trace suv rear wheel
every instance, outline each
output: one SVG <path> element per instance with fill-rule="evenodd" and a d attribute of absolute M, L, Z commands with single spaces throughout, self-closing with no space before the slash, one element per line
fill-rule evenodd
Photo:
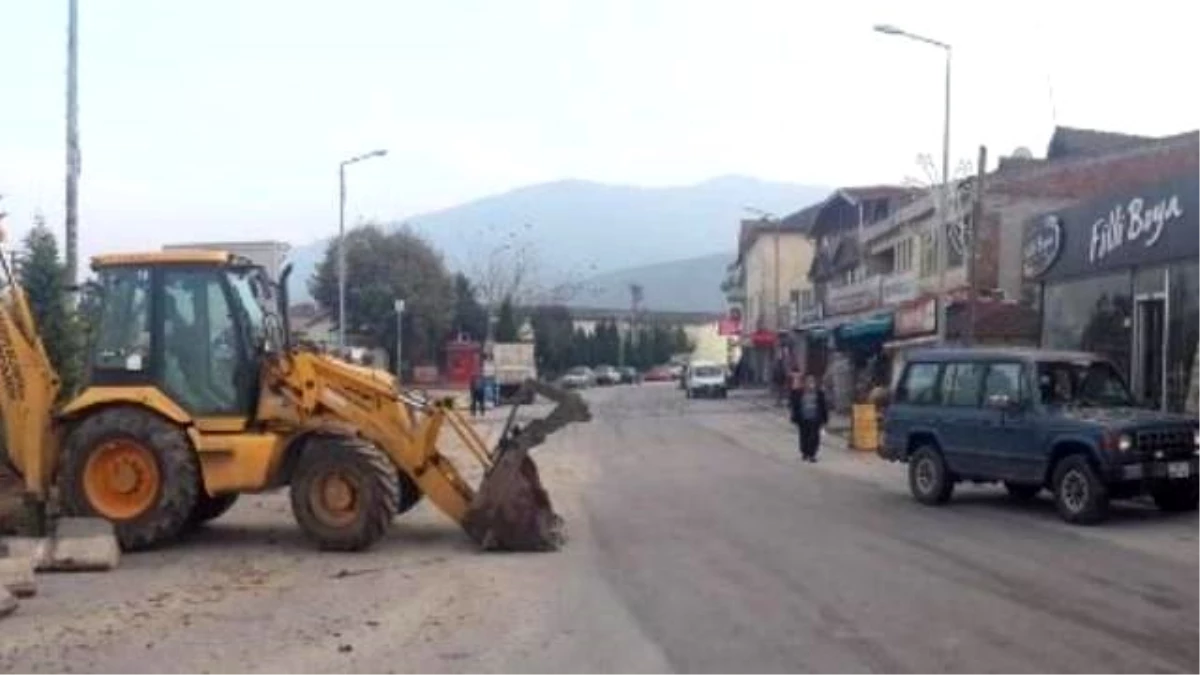
<path fill-rule="evenodd" d="M 1173 481 L 1162 485 L 1152 490 L 1152 496 L 1159 509 L 1168 512 L 1180 512 L 1196 510 L 1200 499 L 1200 493 L 1197 480 Z"/>
<path fill-rule="evenodd" d="M 1100 479 L 1085 456 L 1078 454 L 1065 457 L 1059 462 L 1054 471 L 1053 484 L 1055 503 L 1060 516 L 1067 522 L 1083 525 L 1099 523 L 1107 517 L 1109 502 L 1108 488 Z"/>
<path fill-rule="evenodd" d="M 908 461 L 910 490 L 917 501 L 927 505 L 938 505 L 945 504 L 953 494 L 954 484 L 940 451 L 931 446 L 922 446 L 913 452 Z"/>

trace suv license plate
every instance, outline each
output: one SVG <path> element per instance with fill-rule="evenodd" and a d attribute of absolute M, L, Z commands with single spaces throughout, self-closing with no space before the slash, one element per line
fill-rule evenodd
<path fill-rule="evenodd" d="M 1168 464 L 1168 478 L 1187 478 L 1190 474 L 1190 466 L 1188 462 L 1173 462 Z"/>

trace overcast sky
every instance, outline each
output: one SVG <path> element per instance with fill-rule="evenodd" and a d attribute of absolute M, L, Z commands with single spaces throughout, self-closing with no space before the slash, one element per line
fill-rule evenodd
<path fill-rule="evenodd" d="M 382 146 L 392 153 L 352 169 L 349 218 L 394 219 L 526 184 L 569 177 L 645 185 L 685 184 L 728 172 L 825 186 L 899 181 L 919 173 L 914 158 L 920 153 L 941 154 L 943 55 L 934 47 L 871 32 L 872 23 L 886 22 L 954 44 L 953 152 L 956 159 L 973 157 L 982 142 L 996 155 L 1024 145 L 1041 155 L 1054 123 L 1162 136 L 1200 127 L 1200 92 L 1188 76 L 1197 62 L 1195 3 L 929 2 L 445 0 L 291 0 L 80 0 L 81 202 L 81 253 L 149 247 L 173 240 L 276 237 L 302 244 L 337 230 L 337 163 L 348 156 Z M 66 0 L 0 0 L 0 188 L 13 236 L 20 236 L 38 208 L 62 232 Z"/>

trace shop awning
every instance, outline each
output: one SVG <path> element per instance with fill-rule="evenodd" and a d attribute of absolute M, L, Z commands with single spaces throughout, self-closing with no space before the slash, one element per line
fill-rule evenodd
<path fill-rule="evenodd" d="M 861 320 L 844 324 L 838 327 L 836 331 L 836 337 L 840 340 L 860 340 L 883 339 L 890 336 L 893 324 L 893 317 L 891 313 L 885 313 Z"/>

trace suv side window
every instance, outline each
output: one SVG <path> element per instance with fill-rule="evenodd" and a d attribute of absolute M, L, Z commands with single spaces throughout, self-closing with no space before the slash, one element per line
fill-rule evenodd
<path fill-rule="evenodd" d="M 981 399 L 981 391 L 987 364 L 981 363 L 960 363 L 948 364 L 943 381 L 943 401 L 946 406 L 979 407 Z"/>
<path fill-rule="evenodd" d="M 909 365 L 901 384 L 896 393 L 896 402 L 917 405 L 929 405 L 937 402 L 937 384 L 940 371 L 940 365 L 935 363 L 914 363 Z"/>
<path fill-rule="evenodd" d="M 988 401 L 992 396 L 1003 395 L 1015 402 L 1021 402 L 1025 397 L 1024 369 L 1020 363 L 994 363 L 989 366 L 984 384 L 984 391 L 983 400 Z"/>

